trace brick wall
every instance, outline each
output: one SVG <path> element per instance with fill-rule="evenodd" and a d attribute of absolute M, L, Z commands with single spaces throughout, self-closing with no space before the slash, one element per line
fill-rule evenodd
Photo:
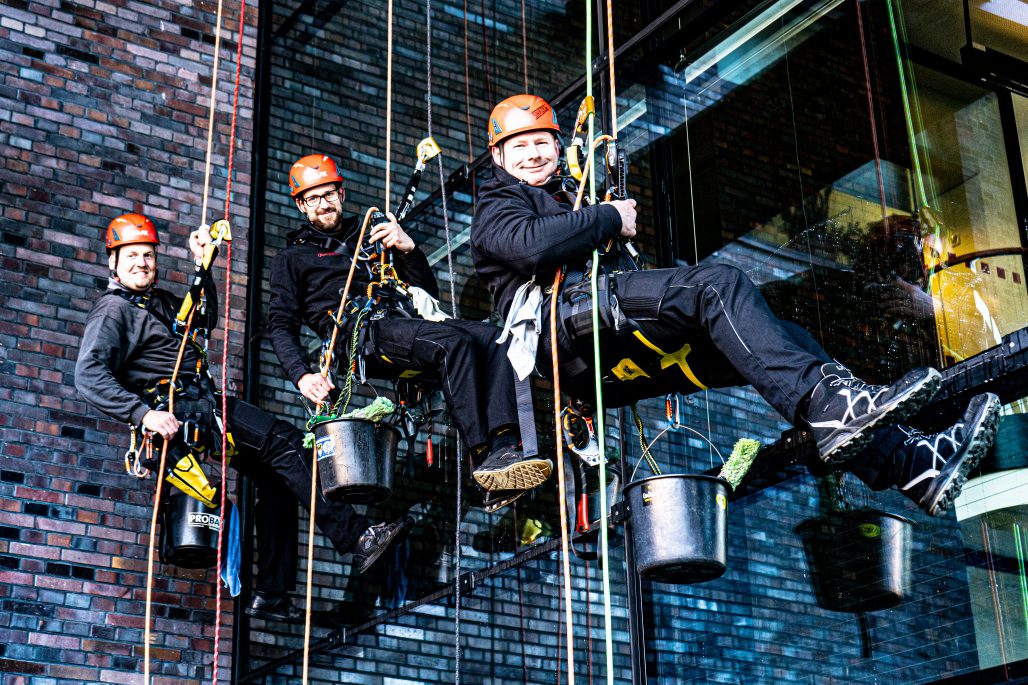
<path fill-rule="evenodd" d="M 125 474 L 121 458 L 128 444 L 125 427 L 100 416 L 80 399 L 73 386 L 73 368 L 86 313 L 106 284 L 107 268 L 102 242 L 107 223 L 122 212 L 143 212 L 156 221 L 162 240 L 158 261 L 164 286 L 180 290 L 193 266 L 186 259 L 186 234 L 200 223 L 216 4 L 171 1 L 9 0 L 0 9 L 0 244 L 4 273 L 0 294 L 0 613 L 0 681 L 6 683 L 141 682 L 146 548 L 154 480 L 139 482 Z M 210 679 L 214 613 L 213 574 L 158 565 L 154 599 L 153 671 L 166 683 L 200 682 Z M 231 216 L 237 232 L 230 346 L 233 386 L 238 382 L 244 305 L 255 14 L 248 15 Z M 225 10 L 218 89 L 219 99 L 207 221 L 219 218 L 223 210 L 239 5 L 233 4 Z M 221 333 L 210 349 L 220 361 Z M 223 637 L 230 637 L 231 613 Z"/>

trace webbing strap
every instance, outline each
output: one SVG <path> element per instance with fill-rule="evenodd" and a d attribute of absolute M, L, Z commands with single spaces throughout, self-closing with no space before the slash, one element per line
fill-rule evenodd
<path fill-rule="evenodd" d="M 523 454 L 527 457 L 538 455 L 538 444 L 534 413 L 531 383 L 530 376 L 519 380 L 515 375 L 515 388 L 519 425 L 521 436 Z"/>

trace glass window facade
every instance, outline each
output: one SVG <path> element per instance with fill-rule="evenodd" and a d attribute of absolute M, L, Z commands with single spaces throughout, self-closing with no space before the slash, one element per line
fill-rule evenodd
<path fill-rule="evenodd" d="M 749 387 L 725 388 L 638 404 L 640 434 L 629 409 L 606 411 L 606 446 L 617 462 L 605 494 L 620 503 L 626 483 L 651 474 L 640 443 L 646 443 L 664 474 L 716 474 L 740 437 L 759 440 L 766 449 L 740 490 L 727 494 L 726 572 L 707 582 L 675 584 L 640 579 L 634 564 L 648 543 L 643 513 L 616 505 L 609 537 L 608 593 L 595 535 L 577 535 L 570 561 L 575 673 L 579 680 L 605 678 L 608 660 L 618 683 L 854 683 L 1005 682 L 1025 675 L 1028 656 L 1028 459 L 1025 377 L 1028 313 L 1026 270 L 1028 106 L 1008 67 L 1025 56 L 1026 21 L 1013 2 L 797 0 L 614 3 L 615 99 L 610 99 L 605 19 L 564 1 L 396 3 L 390 56 L 385 3 L 268 1 L 265 59 L 267 123 L 261 135 L 265 256 L 252 291 L 266 316 L 269 262 L 301 220 L 286 192 L 286 171 L 299 156 L 319 151 L 339 161 L 346 184 L 345 212 L 362 215 L 369 206 L 394 206 L 413 167 L 416 143 L 431 134 L 444 152 L 428 165 L 407 228 L 437 271 L 443 307 L 463 318 L 495 321 L 489 294 L 473 271 L 468 242 L 478 186 L 492 174 L 485 154 L 486 115 L 496 102 L 516 92 L 534 92 L 554 102 L 567 141 L 587 84 L 585 29 L 592 25 L 597 132 L 614 132 L 629 161 L 628 190 L 640 205 L 638 243 L 650 267 L 724 262 L 745 271 L 779 317 L 806 328 L 827 351 L 870 382 L 887 382 L 923 364 L 945 370 L 940 400 L 911 422 L 929 435 L 950 426 L 976 391 L 998 391 L 1004 404 L 995 446 L 946 517 L 930 518 L 897 489 L 873 490 L 855 476 L 820 468 L 808 441 Z M 372 578 L 357 578 L 320 536 L 313 571 L 317 645 L 311 682 L 400 682 L 505 682 L 566 682 L 565 601 L 557 479 L 497 513 L 484 512 L 451 420 L 435 412 L 400 451 L 393 497 L 367 509 L 378 520 L 410 511 L 419 519 L 410 537 Z M 284 681 L 298 673 L 303 634 L 254 624 L 246 656 L 254 672 Z M 261 406 L 301 422 L 306 415 L 265 342 L 256 365 Z M 555 457 L 552 388 L 537 378 L 534 407 L 542 453 Z M 363 402 L 395 390 L 392 382 L 375 381 L 357 390 Z M 596 475 L 586 471 L 592 512 L 600 506 Z M 992 59 L 989 47 L 1004 54 L 986 69 L 968 46 Z M 430 383 L 421 408 L 442 408 Z M 577 472 L 574 456 L 566 459 L 569 483 Z"/>

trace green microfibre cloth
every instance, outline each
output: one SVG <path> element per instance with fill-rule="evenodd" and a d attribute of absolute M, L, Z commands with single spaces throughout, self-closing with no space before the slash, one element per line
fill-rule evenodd
<path fill-rule="evenodd" d="M 368 406 L 350 411 L 339 418 L 348 418 L 361 419 L 375 422 L 379 422 L 394 412 L 395 406 L 393 402 L 387 398 L 379 396 Z"/>
<path fill-rule="evenodd" d="M 320 415 L 311 419 L 308 425 L 312 427 L 317 424 L 339 418 L 368 420 L 374 422 L 379 422 L 392 414 L 395 409 L 394 403 L 387 398 L 379 396 L 370 405 L 349 412 L 340 416 L 332 414 Z M 304 447 L 312 448 L 314 444 L 314 435 L 311 431 L 304 435 Z"/>
<path fill-rule="evenodd" d="M 760 442 L 752 439 L 742 438 L 737 441 L 730 456 L 718 476 L 728 481 L 733 491 L 737 488 L 755 460 L 762 446 Z"/>

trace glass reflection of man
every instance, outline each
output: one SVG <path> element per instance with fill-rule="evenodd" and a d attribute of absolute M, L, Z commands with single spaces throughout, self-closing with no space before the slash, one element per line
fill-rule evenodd
<path fill-rule="evenodd" d="M 689 267 L 613 273 L 600 280 L 600 350 L 609 404 L 623 405 L 668 393 L 750 384 L 792 424 L 810 431 L 825 464 L 844 463 L 874 489 L 897 486 L 931 516 L 943 513 L 994 438 L 998 400 L 993 394 L 975 397 L 961 421 L 936 436 L 893 425 L 924 407 L 940 384 L 935 369 L 918 367 L 891 385 L 868 385 L 826 354 L 808 333 L 775 317 L 747 275 L 735 268 L 714 263 Z M 549 373 L 550 341 L 518 321 L 543 321 L 538 330 L 549 330 L 550 295 L 542 292 L 560 267 L 567 272 L 559 296 L 558 344 L 563 386 L 574 396 L 587 399 L 592 395 L 592 327 L 575 325 L 583 310 L 583 282 L 592 250 L 635 235 L 636 208 L 633 200 L 617 200 L 573 210 L 565 193 L 560 167 L 560 128 L 551 105 L 534 95 L 517 95 L 498 103 L 487 123 L 494 178 L 481 187 L 472 229 L 471 248 L 476 270 L 488 287 L 501 314 L 521 339 L 511 350 L 528 350 L 511 361 L 523 376 L 534 368 Z"/>

